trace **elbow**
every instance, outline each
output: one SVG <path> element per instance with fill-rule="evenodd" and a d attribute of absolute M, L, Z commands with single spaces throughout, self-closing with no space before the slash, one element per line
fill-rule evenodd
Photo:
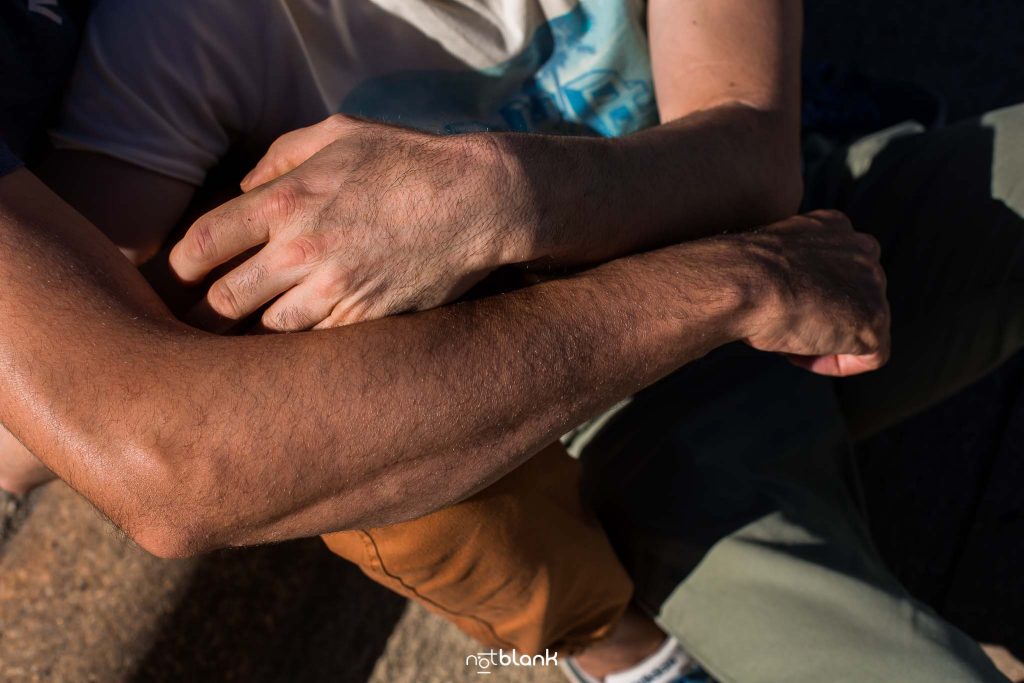
<path fill-rule="evenodd" d="M 161 522 L 148 521 L 139 525 L 124 528 L 135 544 L 153 556 L 163 559 L 177 559 L 192 558 L 203 554 L 213 548 L 206 548 L 196 534 L 192 533 L 190 526 L 174 519 L 166 519 Z"/>
<path fill-rule="evenodd" d="M 199 517 L 195 509 L 186 509 L 185 505 L 164 500 L 168 504 L 160 508 L 154 506 L 136 513 L 129 518 L 117 522 L 134 543 L 153 556 L 164 559 L 180 559 L 197 557 L 220 547 L 212 541 L 214 535 L 209 532 L 209 527 L 205 520 Z"/>
<path fill-rule="evenodd" d="M 176 559 L 193 558 L 220 548 L 225 544 L 215 542 L 218 536 L 209 520 L 193 506 L 186 505 L 183 501 L 175 501 L 162 497 L 159 505 L 153 505 L 120 522 L 121 527 L 136 545 L 152 555 L 164 559 Z"/>
<path fill-rule="evenodd" d="M 199 484 L 203 477 L 197 470 L 194 459 L 177 458 L 165 451 L 142 453 L 137 450 L 134 457 L 134 466 L 128 468 L 128 477 L 114 484 L 122 494 L 104 506 L 106 514 L 118 526 L 142 549 L 159 558 L 176 559 L 195 557 L 220 547 L 215 540 L 218 536 L 214 522 L 218 517 L 214 513 L 218 497 L 203 494 L 208 489 Z"/>

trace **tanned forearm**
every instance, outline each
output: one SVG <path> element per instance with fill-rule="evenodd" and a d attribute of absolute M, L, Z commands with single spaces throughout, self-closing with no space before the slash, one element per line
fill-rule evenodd
<path fill-rule="evenodd" d="M 802 195 L 800 148 L 800 54 L 803 4 L 795 0 L 769 0 L 753 3 L 743 0 L 650 0 L 646 5 L 652 71 L 657 108 L 662 124 L 618 139 L 497 135 L 514 178 L 521 175 L 526 191 L 520 205 L 530 214 L 522 223 L 533 228 L 513 236 L 520 238 L 508 260 L 558 265 L 600 262 L 620 255 L 729 230 L 745 230 L 795 214 Z"/>
<path fill-rule="evenodd" d="M 648 5 L 651 67 L 660 125 L 617 138 L 491 132 L 441 136 L 336 114 L 315 125 L 289 132 L 277 139 L 241 184 L 245 194 L 202 215 L 170 252 L 170 267 L 181 281 L 198 285 L 216 268 L 237 258 L 235 267 L 210 283 L 198 313 L 207 325 L 231 325 L 262 309 L 261 323 L 276 332 L 329 327 L 449 304 L 496 267 L 514 265 L 553 270 L 596 265 L 622 256 L 729 231 L 748 231 L 795 214 L 800 200 L 799 103 L 800 3 L 789 0 L 650 0 Z M 609 81 L 600 98 L 615 101 L 604 116 L 623 117 L 626 126 L 640 129 L 650 125 L 655 101 L 647 80 Z M 605 134 L 617 132 L 596 110 L 566 112 L 567 121 Z"/>
<path fill-rule="evenodd" d="M 196 330 L 176 320 L 115 246 L 23 169 L 0 179 L 0 419 L 26 447 L 149 550 L 159 555 L 181 555 L 216 547 L 256 543 L 407 520 L 457 501 L 498 479 L 569 428 L 721 344 L 741 339 L 762 350 L 793 354 L 809 360 L 828 354 L 855 354 L 856 372 L 876 367 L 886 359 L 888 320 L 877 244 L 832 214 L 792 219 L 755 233 L 702 240 L 616 261 L 566 279 L 440 309 L 334 329 L 285 335 L 221 337 Z M 849 362 L 832 355 L 819 367 L 841 374 Z"/>
<path fill-rule="evenodd" d="M 532 215 L 521 216 L 520 224 L 533 227 L 508 233 L 502 262 L 554 267 L 600 263 L 620 256 L 730 230 L 749 229 L 795 214 L 802 191 L 797 128 L 788 116 L 731 101 L 620 139 L 582 138 L 509 134 L 492 135 L 513 179 L 508 186 L 520 190 L 519 210 Z"/>
<path fill-rule="evenodd" d="M 0 419 L 44 462 L 150 550 L 167 555 L 400 521 L 457 501 L 502 476 L 572 425 L 737 335 L 736 322 L 748 299 L 730 264 L 695 244 L 616 263 L 580 276 L 449 308 L 339 329 L 292 335 L 228 338 L 204 334 L 175 321 L 135 271 L 100 234 L 23 171 L 1 180 L 0 291 Z"/>

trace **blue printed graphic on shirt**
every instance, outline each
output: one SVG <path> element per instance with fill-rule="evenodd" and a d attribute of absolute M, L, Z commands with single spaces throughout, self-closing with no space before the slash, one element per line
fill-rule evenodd
<path fill-rule="evenodd" d="M 619 136 L 657 124 L 647 39 L 638 17 L 632 16 L 629 0 L 583 0 L 570 12 L 539 27 L 524 52 L 502 64 L 480 71 L 410 70 L 381 76 L 364 82 L 350 92 L 340 106 L 342 112 L 441 133 L 492 131 L 543 132 Z"/>

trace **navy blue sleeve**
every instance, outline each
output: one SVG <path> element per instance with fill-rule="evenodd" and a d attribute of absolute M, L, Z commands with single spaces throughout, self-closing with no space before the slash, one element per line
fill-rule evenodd
<path fill-rule="evenodd" d="M 20 159 L 14 155 L 4 143 L 0 141 L 0 176 L 3 176 L 20 167 L 22 163 Z"/>

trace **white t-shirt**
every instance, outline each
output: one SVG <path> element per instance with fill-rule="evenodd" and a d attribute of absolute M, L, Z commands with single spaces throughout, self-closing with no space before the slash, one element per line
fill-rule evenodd
<path fill-rule="evenodd" d="M 230 148 L 237 145 L 257 156 L 280 134 L 342 112 L 442 133 L 494 130 L 620 135 L 653 125 L 657 120 L 644 22 L 645 0 L 102 0 L 92 14 L 61 122 L 51 136 L 57 146 L 97 151 L 196 185 Z"/>

